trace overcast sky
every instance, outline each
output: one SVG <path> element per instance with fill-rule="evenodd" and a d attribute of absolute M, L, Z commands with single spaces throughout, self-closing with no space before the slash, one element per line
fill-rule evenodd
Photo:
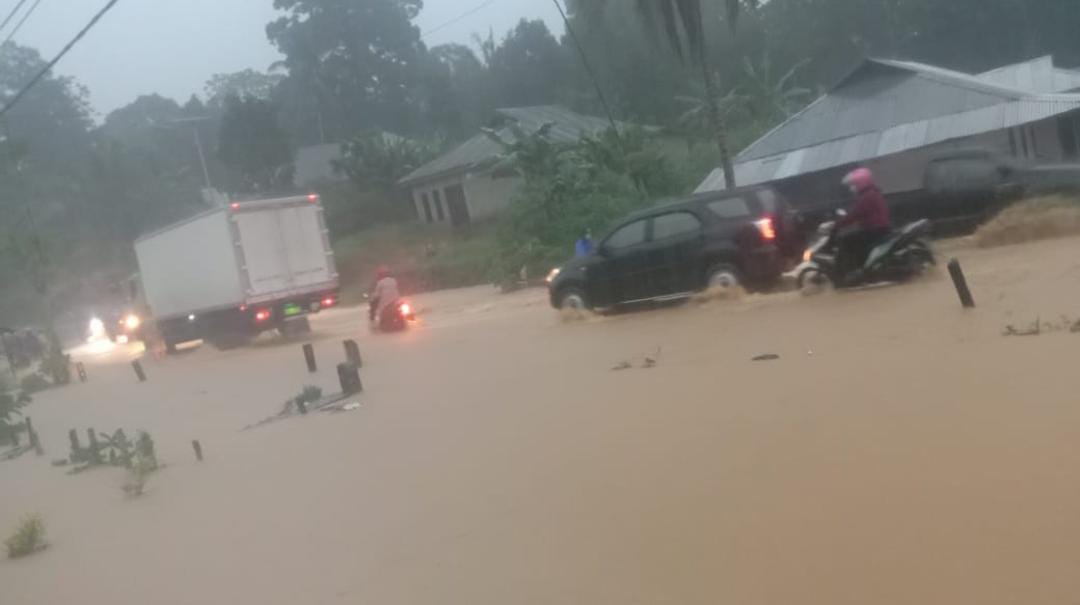
<path fill-rule="evenodd" d="M 267 40 L 264 26 L 274 18 L 273 0 L 122 0 L 57 67 L 58 73 L 74 76 L 90 90 L 92 105 L 102 114 L 128 103 L 138 95 L 156 92 L 183 101 L 192 93 L 202 93 L 203 84 L 212 74 L 252 68 L 264 70 L 280 57 Z M 423 39 L 430 46 L 448 42 L 467 42 L 473 32 L 485 33 L 492 27 L 500 38 L 522 18 L 543 18 L 558 36 L 564 27 L 551 0 L 424 0 L 425 7 L 416 22 L 423 33 L 440 28 Z M 46 59 L 53 57 L 104 4 L 106 0 L 44 0 L 15 38 L 18 43 L 39 49 Z M 5 16 L 19 0 L 0 0 L 0 17 Z M 468 13 L 472 13 L 452 25 L 440 27 Z M 12 25 L 2 33 L 5 38 Z"/>

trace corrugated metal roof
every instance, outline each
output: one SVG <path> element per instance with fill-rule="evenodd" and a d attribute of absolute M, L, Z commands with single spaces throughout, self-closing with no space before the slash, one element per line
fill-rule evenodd
<path fill-rule="evenodd" d="M 918 63 L 870 58 L 831 91 L 745 149 L 735 160 L 736 181 L 741 187 L 855 163 L 949 140 L 1026 124 L 1080 108 L 1080 95 L 1027 92 L 1001 84 L 1026 78 L 1036 79 L 1048 63 L 1056 86 L 1071 83 L 1070 71 L 1053 67 L 1053 63 L 1037 60 L 976 76 Z M 724 188 L 722 170 L 714 170 L 696 190 L 702 192 Z"/>
<path fill-rule="evenodd" d="M 1001 86 L 1040 94 L 1053 93 L 1060 93 L 1080 88 L 1080 72 L 1055 66 L 1052 55 L 1047 55 L 1032 60 L 1005 66 L 975 76 L 981 80 Z"/>
<path fill-rule="evenodd" d="M 1041 120 L 1080 108 L 1080 95 L 1044 95 L 1002 103 L 997 105 L 891 127 L 881 131 L 870 132 L 823 142 L 786 153 L 740 162 L 735 165 L 736 181 L 740 186 L 748 186 L 868 160 L 955 139 L 1018 126 Z M 697 189 L 699 193 L 724 188 L 723 170 L 718 169 L 713 171 Z"/>
<path fill-rule="evenodd" d="M 531 132 L 548 123 L 554 124 L 549 134 L 553 141 L 568 143 L 575 142 L 585 135 L 598 133 L 610 128 L 610 123 L 605 119 L 579 114 L 561 106 L 551 105 L 530 107 L 497 109 L 496 113 L 504 119 L 514 121 L 526 132 Z M 481 132 L 447 153 L 422 166 L 399 181 L 404 186 L 466 172 L 479 171 L 489 168 L 503 151 L 500 145 Z M 505 140 L 511 140 L 515 137 L 509 128 L 503 127 L 498 134 Z"/>

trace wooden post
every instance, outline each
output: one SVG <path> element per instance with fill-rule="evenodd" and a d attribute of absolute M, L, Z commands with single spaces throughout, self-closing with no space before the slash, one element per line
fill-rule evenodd
<path fill-rule="evenodd" d="M 350 363 L 340 363 L 337 368 L 342 393 L 346 395 L 352 395 L 360 393 L 363 389 L 359 374 L 359 369 L 354 365 Z"/>
<path fill-rule="evenodd" d="M 139 381 L 141 382 L 145 382 L 147 378 L 139 360 L 132 360 L 132 366 Z"/>
<path fill-rule="evenodd" d="M 76 362 L 75 366 L 80 382 L 86 383 L 87 379 L 87 374 L 83 362 Z"/>
<path fill-rule="evenodd" d="M 93 463 L 101 463 L 100 451 L 96 433 L 93 428 L 88 428 L 87 431 L 88 438 L 89 458 Z"/>
<path fill-rule="evenodd" d="M 358 368 L 362 368 L 362 359 L 358 345 L 355 341 L 350 339 L 343 342 L 345 352 L 346 360 Z"/>
<path fill-rule="evenodd" d="M 954 258 L 948 263 L 948 269 L 961 303 L 964 308 L 975 308 L 976 305 L 967 283 L 961 267 L 959 261 Z"/>
<path fill-rule="evenodd" d="M 201 445 L 198 440 L 193 440 L 192 444 L 195 456 L 198 462 L 203 462 L 203 453 Z"/>
<path fill-rule="evenodd" d="M 71 429 L 69 432 L 69 438 L 71 449 L 72 454 L 77 456 L 81 449 L 76 429 Z"/>
<path fill-rule="evenodd" d="M 33 427 L 32 420 L 30 417 L 26 417 L 25 422 L 28 434 L 29 444 L 35 451 L 36 455 L 40 456 L 44 454 L 44 451 L 40 443 L 39 437 Z"/>
<path fill-rule="evenodd" d="M 308 370 L 309 372 L 313 373 L 317 372 L 317 367 L 316 360 L 312 344 L 308 343 L 303 345 L 303 351 Z"/>

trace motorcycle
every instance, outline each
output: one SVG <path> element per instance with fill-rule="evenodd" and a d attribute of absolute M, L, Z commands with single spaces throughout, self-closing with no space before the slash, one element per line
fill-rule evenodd
<path fill-rule="evenodd" d="M 840 229 L 838 220 L 821 223 L 818 229 L 818 238 L 804 253 L 803 262 L 795 270 L 798 288 L 806 294 L 828 285 L 839 288 L 852 288 L 883 282 L 904 282 L 917 277 L 936 264 L 936 259 L 933 251 L 925 239 L 930 230 L 930 221 L 923 219 L 909 224 L 895 232 L 871 250 L 864 264 L 854 276 L 841 275 L 839 264 Z"/>
<path fill-rule="evenodd" d="M 402 300 L 398 300 L 387 306 L 378 317 L 378 330 L 381 332 L 396 332 L 405 330 L 410 322 L 415 321 L 415 314 L 410 304 L 406 301 Z"/>

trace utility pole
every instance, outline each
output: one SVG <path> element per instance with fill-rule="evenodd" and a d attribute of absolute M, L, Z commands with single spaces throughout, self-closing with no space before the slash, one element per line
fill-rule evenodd
<path fill-rule="evenodd" d="M 211 120 L 211 117 L 192 117 L 190 118 L 181 118 L 168 121 L 172 124 L 183 124 L 188 123 L 193 124 L 194 142 L 204 178 L 205 189 L 214 189 L 210 177 L 206 160 L 204 149 L 198 127 L 198 123 Z"/>

